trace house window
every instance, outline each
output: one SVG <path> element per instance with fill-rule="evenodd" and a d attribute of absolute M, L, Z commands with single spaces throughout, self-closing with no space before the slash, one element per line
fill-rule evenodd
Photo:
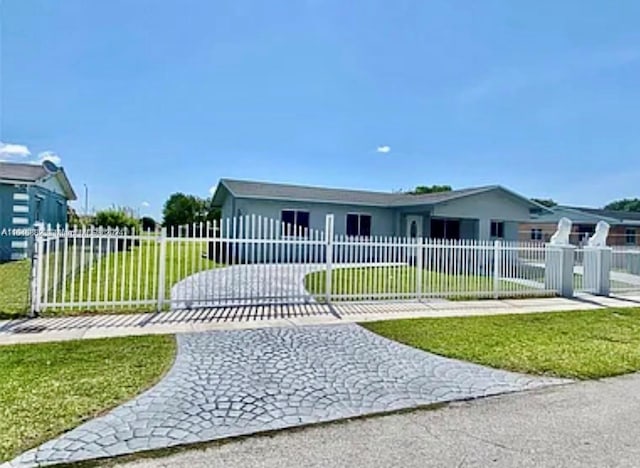
<path fill-rule="evenodd" d="M 491 221 L 491 230 L 490 234 L 492 238 L 503 239 L 504 237 L 504 222 L 500 221 Z"/>
<path fill-rule="evenodd" d="M 432 218 L 430 224 L 430 237 L 437 239 L 451 239 L 455 240 L 460 239 L 460 220 L 448 219 Z"/>
<path fill-rule="evenodd" d="M 540 241 L 544 240 L 543 239 L 543 234 L 542 229 L 538 228 L 532 228 L 531 231 L 531 237 L 530 235 L 531 240 Z"/>
<path fill-rule="evenodd" d="M 625 231 L 625 236 L 626 244 L 631 245 L 635 245 L 636 243 L 636 229 L 632 228 L 627 228 Z"/>
<path fill-rule="evenodd" d="M 59 201 L 57 203 L 58 212 L 57 215 L 57 222 L 61 223 L 65 223 L 66 221 L 66 214 L 64 208 L 65 208 L 63 203 Z"/>
<path fill-rule="evenodd" d="M 37 196 L 35 203 L 35 208 L 34 221 L 38 222 L 43 220 L 42 219 L 42 199 L 38 197 Z"/>
<path fill-rule="evenodd" d="M 281 220 L 283 224 L 283 233 L 286 235 L 302 235 L 309 227 L 309 223 L 310 215 L 308 211 L 296 210 L 282 210 L 281 215 Z"/>
<path fill-rule="evenodd" d="M 371 215 L 365 214 L 347 214 L 346 223 L 346 230 L 347 236 L 369 237 L 371 234 Z"/>

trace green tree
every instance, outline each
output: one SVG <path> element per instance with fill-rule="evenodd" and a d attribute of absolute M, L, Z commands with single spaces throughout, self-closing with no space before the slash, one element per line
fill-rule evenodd
<path fill-rule="evenodd" d="M 123 228 L 130 230 L 137 230 L 140 225 L 139 221 L 129 212 L 131 211 L 124 208 L 111 208 L 97 212 L 93 221 L 95 225 L 100 227 Z"/>
<path fill-rule="evenodd" d="M 193 195 L 189 195 L 182 193 L 173 193 L 165 203 L 163 209 L 163 224 L 166 226 L 181 226 L 210 221 L 220 218 L 220 212 L 219 208 L 213 206 L 212 199 L 204 199 Z"/>
<path fill-rule="evenodd" d="M 551 199 L 531 198 L 532 201 L 549 208 L 557 206 L 558 204 L 555 200 Z"/>
<path fill-rule="evenodd" d="M 635 198 L 633 199 L 623 199 L 614 201 L 606 205 L 604 209 L 610 210 L 621 211 L 636 212 L 640 212 L 640 198 Z"/>
<path fill-rule="evenodd" d="M 406 193 L 410 194 L 415 195 L 435 193 L 444 192 L 452 191 L 452 187 L 448 185 L 441 185 L 421 186 L 423 185 L 415 187 L 416 188 Z"/>
<path fill-rule="evenodd" d="M 151 217 L 146 216 L 141 218 L 141 223 L 143 231 L 154 231 L 156 228 L 156 221 Z"/>
<path fill-rule="evenodd" d="M 213 197 L 212 197 L 208 200 L 207 205 L 208 205 L 207 218 L 208 221 L 219 220 L 221 219 L 221 208 L 217 206 L 214 206 L 213 201 Z"/>
<path fill-rule="evenodd" d="M 72 226 L 77 225 L 81 225 L 82 223 L 81 219 L 76 210 L 72 207 L 68 205 L 67 208 L 67 223 Z"/>

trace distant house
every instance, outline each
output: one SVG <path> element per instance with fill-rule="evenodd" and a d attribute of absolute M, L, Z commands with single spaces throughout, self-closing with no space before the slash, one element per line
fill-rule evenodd
<path fill-rule="evenodd" d="M 25 236 L 23 230 L 32 228 L 37 221 L 54 224 L 64 224 L 67 220 L 67 203 L 71 200 L 76 200 L 76 195 L 63 169 L 58 169 L 51 165 L 47 169 L 40 165 L 0 162 L 0 261 L 20 259 L 26 257 L 29 246 L 29 236 Z"/>
<path fill-rule="evenodd" d="M 570 239 L 571 243 L 578 245 L 583 243 L 594 233 L 596 224 L 601 220 L 606 222 L 611 226 L 608 238 L 608 245 L 625 246 L 640 246 L 640 213 L 634 212 L 616 211 L 591 208 L 564 206 L 555 206 L 548 212 L 533 216 L 529 222 L 520 224 L 520 240 L 533 240 L 548 241 L 555 231 L 559 218 L 566 217 L 572 220 L 573 224 Z"/>
<path fill-rule="evenodd" d="M 420 195 L 305 186 L 239 180 L 221 179 L 214 194 L 214 205 L 221 207 L 223 218 L 251 215 L 259 215 L 304 229 L 324 230 L 326 214 L 334 214 L 334 234 L 352 236 L 392 236 L 425 237 L 443 239 L 518 240 L 518 225 L 531 218 L 532 214 L 547 212 L 546 208 L 523 196 L 497 185 Z"/>

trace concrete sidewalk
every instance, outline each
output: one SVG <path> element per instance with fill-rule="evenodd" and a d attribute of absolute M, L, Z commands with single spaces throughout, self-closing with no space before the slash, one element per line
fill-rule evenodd
<path fill-rule="evenodd" d="M 640 307 L 640 295 L 631 295 L 612 297 L 598 297 L 585 295 L 574 299 L 554 298 L 460 301 L 433 300 L 418 302 L 338 302 L 331 305 L 310 303 L 304 304 L 226 307 L 183 310 L 159 313 L 93 315 L 9 320 L 0 321 L 0 345 L 9 344 L 138 335 L 272 327 L 332 324 L 405 318 L 468 316 L 596 309 L 606 307 Z"/>

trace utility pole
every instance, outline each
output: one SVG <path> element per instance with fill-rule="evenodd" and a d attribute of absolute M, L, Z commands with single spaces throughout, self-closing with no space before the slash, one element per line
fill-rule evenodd
<path fill-rule="evenodd" d="M 85 216 L 88 216 L 89 214 L 89 193 L 87 184 L 85 182 L 84 186 L 85 190 Z"/>

